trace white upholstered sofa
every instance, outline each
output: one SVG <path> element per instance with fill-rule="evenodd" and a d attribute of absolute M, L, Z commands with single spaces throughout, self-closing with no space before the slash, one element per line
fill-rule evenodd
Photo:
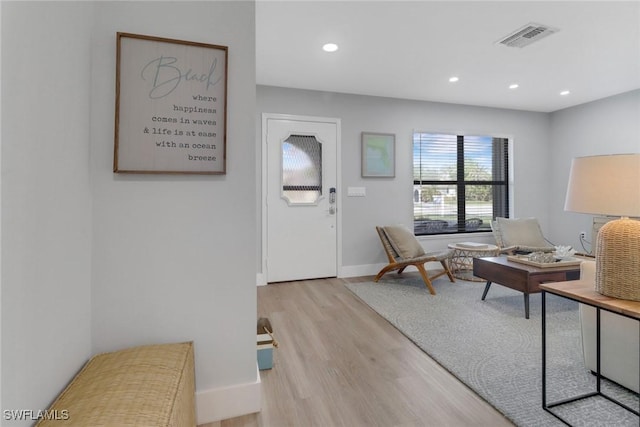
<path fill-rule="evenodd" d="M 601 374 L 605 377 L 636 392 L 640 392 L 640 364 L 639 359 L 640 327 L 638 321 L 601 310 Z M 596 371 L 596 309 L 580 303 L 580 314 L 584 360 L 587 368 L 594 372 Z M 581 265 L 581 279 L 595 281 L 595 261 L 584 261 Z"/>

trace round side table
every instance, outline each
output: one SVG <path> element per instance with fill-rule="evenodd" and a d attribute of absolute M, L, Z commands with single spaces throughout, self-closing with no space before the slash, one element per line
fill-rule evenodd
<path fill-rule="evenodd" d="M 469 281 L 480 282 L 486 281 L 473 275 L 473 258 L 497 256 L 499 255 L 499 250 L 498 246 L 490 244 L 482 244 L 482 246 L 472 247 L 474 245 L 462 243 L 453 243 L 448 245 L 448 248 L 453 249 L 452 256 L 449 265 L 451 271 L 456 278 Z"/>

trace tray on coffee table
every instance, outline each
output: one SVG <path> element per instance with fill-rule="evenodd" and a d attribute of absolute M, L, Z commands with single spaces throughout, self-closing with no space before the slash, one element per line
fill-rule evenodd
<path fill-rule="evenodd" d="M 510 255 L 506 257 L 508 260 L 532 266 L 540 268 L 545 268 L 564 267 L 580 265 L 582 260 L 575 258 L 570 258 L 558 260 L 554 261 L 556 262 L 545 263 L 528 260 L 528 255 Z"/>

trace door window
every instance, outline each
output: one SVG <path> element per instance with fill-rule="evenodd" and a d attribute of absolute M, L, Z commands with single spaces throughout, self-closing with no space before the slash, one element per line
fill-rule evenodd
<path fill-rule="evenodd" d="M 315 136 L 301 135 L 290 135 L 282 144 L 282 197 L 291 205 L 303 205 L 316 204 L 322 193 L 322 145 Z"/>

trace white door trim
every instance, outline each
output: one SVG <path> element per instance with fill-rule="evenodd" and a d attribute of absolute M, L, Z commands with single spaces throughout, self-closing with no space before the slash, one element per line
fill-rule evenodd
<path fill-rule="evenodd" d="M 342 201 L 341 168 L 341 119 L 312 116 L 306 116 L 272 113 L 262 113 L 261 132 L 261 177 L 262 181 L 261 194 L 261 276 L 257 281 L 257 285 L 266 285 L 267 257 L 267 184 L 268 180 L 267 173 L 267 160 L 268 154 L 266 149 L 267 137 L 267 121 L 270 119 L 328 123 L 334 123 L 337 129 L 336 148 L 336 184 L 338 192 L 338 198 Z M 337 214 L 337 233 L 336 264 L 338 277 L 342 277 L 342 208 L 343 204 L 340 200 L 338 204 Z"/>

